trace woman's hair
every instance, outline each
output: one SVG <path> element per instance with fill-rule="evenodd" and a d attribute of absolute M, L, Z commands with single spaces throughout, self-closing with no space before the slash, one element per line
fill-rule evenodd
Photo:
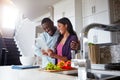
<path fill-rule="evenodd" d="M 63 24 L 63 25 L 67 25 L 67 29 L 70 34 L 72 35 L 76 35 L 76 33 L 73 29 L 73 28 L 72 24 L 68 18 L 64 17 L 60 19 L 56 22 Z"/>

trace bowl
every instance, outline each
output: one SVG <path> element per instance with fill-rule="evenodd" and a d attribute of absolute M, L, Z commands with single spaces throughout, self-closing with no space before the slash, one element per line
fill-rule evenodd
<path fill-rule="evenodd" d="M 24 65 L 33 65 L 33 64 L 35 61 L 35 57 L 34 56 L 30 57 L 32 56 L 21 56 L 20 59 L 21 64 Z"/>

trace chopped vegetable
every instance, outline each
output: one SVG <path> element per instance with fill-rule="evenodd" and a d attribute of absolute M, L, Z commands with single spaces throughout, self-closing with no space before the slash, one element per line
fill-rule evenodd
<path fill-rule="evenodd" d="M 61 68 L 60 67 L 56 65 L 51 62 L 49 62 L 45 68 L 47 70 L 61 70 Z"/>

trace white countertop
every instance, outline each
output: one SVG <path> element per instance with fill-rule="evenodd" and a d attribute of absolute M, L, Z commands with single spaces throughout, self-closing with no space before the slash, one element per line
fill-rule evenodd
<path fill-rule="evenodd" d="M 120 76 L 120 71 L 112 70 L 104 70 L 96 69 L 92 69 L 88 71 L 96 74 L 98 74 L 111 75 L 116 76 Z"/>
<path fill-rule="evenodd" d="M 91 70 L 88 71 L 93 73 L 97 74 L 95 73 L 108 75 L 120 76 L 120 71 L 118 70 L 106 70 L 105 68 L 105 64 L 92 64 L 91 66 Z"/>
<path fill-rule="evenodd" d="M 75 78 L 75 76 L 71 76 L 63 74 L 52 73 L 50 72 L 41 71 L 37 68 L 38 69 L 25 69 L 23 70 L 11 69 L 11 66 L 0 66 L 0 80 L 74 80 Z"/>

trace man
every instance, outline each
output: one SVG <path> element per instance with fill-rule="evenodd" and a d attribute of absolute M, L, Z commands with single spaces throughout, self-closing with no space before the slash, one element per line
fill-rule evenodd
<path fill-rule="evenodd" d="M 39 37 L 38 38 L 38 39 L 41 38 L 45 41 L 48 47 L 49 48 L 53 50 L 54 52 L 55 46 L 55 45 L 59 36 L 59 31 L 58 33 L 57 27 L 55 27 L 52 20 L 48 18 L 44 18 L 41 23 L 42 27 L 45 32 L 41 33 Z M 45 67 L 49 62 L 53 62 L 51 63 L 55 64 L 55 59 L 48 56 L 47 55 L 45 51 L 44 50 L 40 50 L 41 48 L 40 44 L 39 46 L 39 41 L 37 41 L 35 46 L 36 46 L 35 52 L 37 53 L 35 54 L 42 57 L 42 67 Z M 78 48 L 77 44 L 75 43 L 77 42 L 72 42 L 71 44 L 71 48 L 76 50 Z M 77 46 L 77 48 L 75 47 Z"/>

